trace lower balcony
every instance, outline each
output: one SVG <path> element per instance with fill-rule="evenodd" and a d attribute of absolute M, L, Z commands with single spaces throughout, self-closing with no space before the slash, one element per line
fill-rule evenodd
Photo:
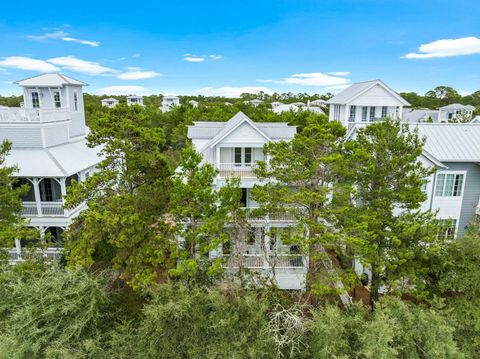
<path fill-rule="evenodd" d="M 220 178 L 230 178 L 234 177 L 243 178 L 256 178 L 255 171 L 258 167 L 256 163 L 219 163 L 219 174 Z"/>
<path fill-rule="evenodd" d="M 71 210 L 68 210 L 63 207 L 63 202 L 40 202 L 38 206 L 36 202 L 23 202 L 23 216 L 28 217 L 67 217 L 75 213 L 84 207 L 81 205 Z"/>
<path fill-rule="evenodd" d="M 15 249 L 8 250 L 9 259 L 9 263 L 14 264 L 20 262 L 27 258 L 35 256 L 42 257 L 52 260 L 58 260 L 61 256 L 62 252 L 62 248 L 49 248 L 44 250 L 38 249 L 30 251 L 23 249 L 19 251 Z"/>

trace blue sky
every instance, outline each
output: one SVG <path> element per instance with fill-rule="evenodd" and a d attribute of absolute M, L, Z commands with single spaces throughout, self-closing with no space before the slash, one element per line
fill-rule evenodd
<path fill-rule="evenodd" d="M 234 95 L 242 92 L 263 90 L 267 91 L 320 93 L 335 92 L 353 82 L 379 78 L 398 91 L 415 91 L 422 93 L 438 85 L 449 85 L 464 93 L 480 90 L 480 1 L 406 1 L 310 1 L 306 0 L 286 1 L 262 0 L 224 1 L 94 1 L 77 1 L 10 1 L 2 3 L 0 14 L 0 94 L 20 94 L 19 88 L 10 82 L 47 71 L 59 71 L 90 84 L 86 91 L 92 93 L 130 93 L 207 94 Z"/>

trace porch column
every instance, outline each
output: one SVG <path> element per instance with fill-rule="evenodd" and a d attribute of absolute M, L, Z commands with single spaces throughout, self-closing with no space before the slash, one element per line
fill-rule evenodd
<path fill-rule="evenodd" d="M 37 210 L 37 214 L 38 216 L 42 216 L 41 202 L 41 198 L 39 186 L 40 179 L 38 178 L 32 178 L 32 180 L 34 191 L 35 199 Z"/>
<path fill-rule="evenodd" d="M 271 239 L 269 233 L 269 215 L 267 214 L 265 218 L 264 237 L 264 269 L 268 269 L 270 266 L 269 259 L 270 261 L 270 253 L 271 253 L 270 249 L 271 243 Z"/>
<path fill-rule="evenodd" d="M 60 185 L 61 189 L 62 199 L 62 203 L 64 203 L 64 198 L 67 194 L 66 187 L 66 178 L 62 177 L 64 178 L 59 178 Z M 64 215 L 68 215 L 67 213 L 67 209 L 63 209 Z"/>
<path fill-rule="evenodd" d="M 21 258 L 21 241 L 19 239 L 15 238 L 15 247 L 18 258 Z"/>
<path fill-rule="evenodd" d="M 220 148 L 217 144 L 216 149 L 216 162 L 217 168 L 218 170 L 222 169 L 220 167 Z"/>

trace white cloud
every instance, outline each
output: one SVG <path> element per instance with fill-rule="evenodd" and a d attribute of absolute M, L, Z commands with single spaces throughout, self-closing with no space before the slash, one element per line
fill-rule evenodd
<path fill-rule="evenodd" d="M 200 56 L 189 54 L 185 54 L 183 58 L 185 61 L 190 62 L 197 62 L 212 61 L 216 61 L 222 59 L 223 57 L 219 55 L 212 55 L 214 54 L 208 55 L 198 55 Z"/>
<path fill-rule="evenodd" d="M 289 77 L 278 80 L 256 80 L 260 82 L 280 84 L 288 84 L 308 86 L 314 86 L 327 87 L 343 85 L 349 84 L 350 80 L 342 76 L 347 76 L 346 75 L 346 72 L 342 72 L 341 76 L 335 76 L 318 72 L 313 73 L 302 73 L 294 74 Z"/>
<path fill-rule="evenodd" d="M 3 60 L 0 60 L 0 67 L 10 68 L 30 71 L 45 72 L 54 72 L 59 70 L 59 68 L 45 61 L 21 56 L 12 56 L 10 57 L 4 57 Z"/>
<path fill-rule="evenodd" d="M 124 80 L 134 80 L 147 79 L 156 77 L 161 76 L 161 74 L 153 71 L 143 71 L 139 68 L 135 67 L 130 67 L 127 72 L 122 73 L 117 76 L 117 78 Z"/>
<path fill-rule="evenodd" d="M 132 55 L 132 58 L 137 58 L 141 56 L 139 53 L 136 53 Z"/>
<path fill-rule="evenodd" d="M 90 75 L 97 75 L 113 73 L 118 72 L 111 68 L 105 67 L 96 62 L 84 60 L 77 58 L 73 56 L 67 56 L 65 57 L 58 57 L 46 60 L 50 63 L 59 66 L 63 67 L 65 69 L 73 71 Z"/>
<path fill-rule="evenodd" d="M 208 87 L 197 89 L 197 93 L 207 96 L 220 96 L 232 98 L 235 97 L 239 97 L 243 93 L 249 93 L 256 94 L 262 91 L 269 94 L 274 93 L 271 89 L 261 86 L 246 86 L 244 87 L 224 87 L 216 88 Z"/>
<path fill-rule="evenodd" d="M 69 42 L 74 42 L 89 46 L 96 47 L 100 46 L 100 42 L 98 41 L 85 40 L 76 38 L 70 36 L 70 34 L 62 30 L 57 30 L 52 32 L 48 32 L 41 35 L 28 35 L 27 38 L 37 41 L 58 40 Z"/>
<path fill-rule="evenodd" d="M 100 88 L 98 91 L 99 94 L 116 95 L 124 95 L 135 94 L 139 95 L 143 94 L 147 94 L 151 92 L 151 90 L 144 88 L 146 87 L 140 86 L 110 86 L 108 87 Z"/>
<path fill-rule="evenodd" d="M 480 38 L 471 36 L 457 39 L 443 39 L 432 42 L 431 43 L 423 44 L 419 47 L 419 52 L 408 53 L 402 57 L 410 59 L 443 58 L 444 57 L 460 56 L 465 55 L 480 54 Z"/>
<path fill-rule="evenodd" d="M 351 72 L 343 71 L 340 71 L 336 72 L 329 72 L 326 74 L 337 76 L 348 76 L 352 73 Z"/>
<path fill-rule="evenodd" d="M 62 39 L 63 41 L 80 43 L 81 44 L 90 46 L 94 47 L 98 47 L 100 44 L 100 42 L 99 41 L 95 41 L 85 40 L 69 37 L 63 37 Z"/>

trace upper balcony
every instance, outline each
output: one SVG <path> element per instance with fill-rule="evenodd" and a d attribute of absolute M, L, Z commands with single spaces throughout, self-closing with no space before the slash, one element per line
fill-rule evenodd
<path fill-rule="evenodd" d="M 68 119 L 70 111 L 66 108 L 38 108 L 4 107 L 0 107 L 0 123 L 45 123 L 63 121 Z"/>

